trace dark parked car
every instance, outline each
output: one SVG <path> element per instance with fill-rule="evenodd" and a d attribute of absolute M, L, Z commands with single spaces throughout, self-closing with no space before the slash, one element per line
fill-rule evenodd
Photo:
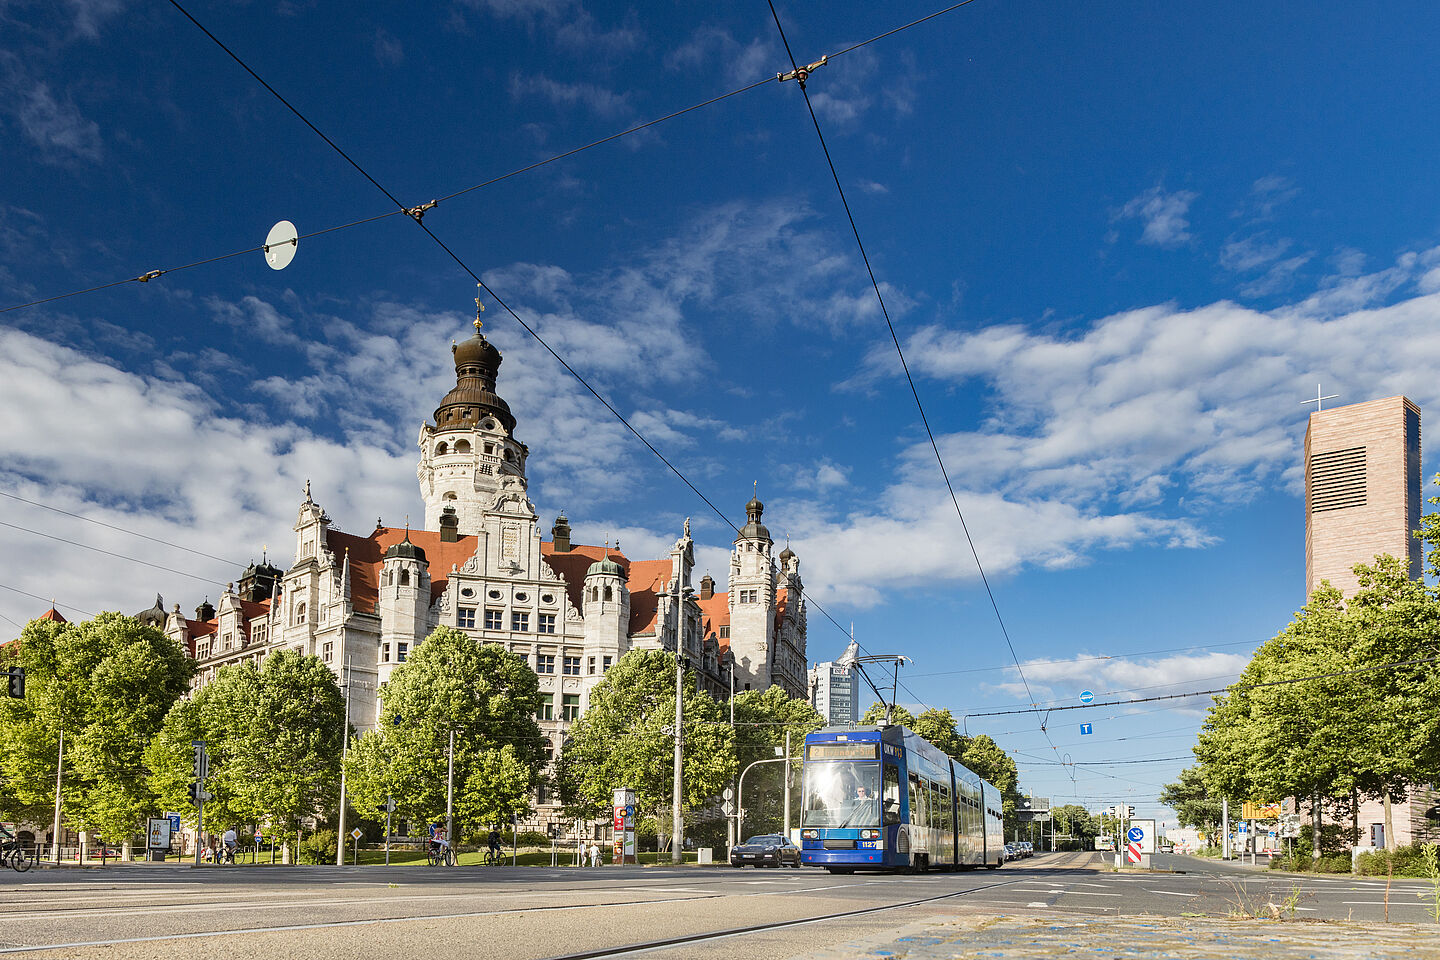
<path fill-rule="evenodd" d="M 782 835 L 759 835 L 749 838 L 745 843 L 732 848 L 730 855 L 730 864 L 735 867 L 742 867 L 748 865 L 777 867 L 788 864 L 798 869 L 800 865 L 800 851 L 798 847 Z"/>

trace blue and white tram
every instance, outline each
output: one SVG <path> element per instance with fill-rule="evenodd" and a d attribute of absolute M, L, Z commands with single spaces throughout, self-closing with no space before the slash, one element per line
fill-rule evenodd
<path fill-rule="evenodd" d="M 904 726 L 827 728 L 806 736 L 801 819 L 801 860 L 806 864 L 825 867 L 834 873 L 853 873 L 856 869 L 903 870 L 997 868 L 1004 862 L 1003 821 L 1000 791 Z"/>

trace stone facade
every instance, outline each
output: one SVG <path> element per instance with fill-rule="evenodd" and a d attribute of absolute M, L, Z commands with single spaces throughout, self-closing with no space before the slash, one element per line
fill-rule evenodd
<path fill-rule="evenodd" d="M 1398 396 L 1311 413 L 1305 440 L 1306 526 L 1306 598 L 1324 579 L 1349 596 L 1359 587 L 1352 569 L 1356 563 L 1370 563 L 1378 554 L 1389 554 L 1408 562 L 1411 576 L 1418 579 L 1422 572 L 1421 544 L 1410 533 L 1418 528 L 1421 509 L 1420 409 L 1406 397 Z"/>
<path fill-rule="evenodd" d="M 500 353 L 478 333 L 453 349 L 458 383 L 420 430 L 418 477 L 426 509 L 424 530 L 377 526 L 365 536 L 333 530 L 329 516 L 307 489 L 296 514 L 294 559 L 288 570 L 254 565 L 212 605 L 204 602 L 191 620 L 174 607 L 164 627 L 197 660 L 196 688 L 212 680 L 219 668 L 287 648 L 318 656 L 350 683 L 352 723 L 361 731 L 376 726 L 380 688 L 432 630 L 446 624 L 522 656 L 537 673 L 545 701 L 537 720 L 554 750 L 587 704 L 589 693 L 610 666 L 631 649 L 681 650 L 704 688 L 716 695 L 779 684 L 792 696 L 806 696 L 806 616 L 798 558 L 787 546 L 775 563 L 758 498 L 746 505 L 750 520 L 733 543 L 730 593 L 717 593 L 707 574 L 697 594 L 691 587 L 695 552 L 688 521 L 667 558 L 632 561 L 616 548 L 571 543 L 568 518 L 556 518 L 548 542 L 526 487 L 528 448 L 514 438 L 515 420 L 495 389 Z"/>

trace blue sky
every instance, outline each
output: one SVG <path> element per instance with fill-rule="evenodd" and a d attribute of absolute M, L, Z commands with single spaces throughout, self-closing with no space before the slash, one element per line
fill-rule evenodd
<path fill-rule="evenodd" d="M 1319 383 L 1346 403 L 1405 393 L 1428 410 L 1440 378 L 1440 231 L 1432 47 L 1440 16 L 1433 4 L 1208 5 L 976 3 L 835 58 L 813 75 L 808 89 L 1032 696 L 1069 704 L 1082 688 L 1115 700 L 1223 686 L 1303 602 L 1302 401 Z M 798 88 L 773 82 L 619 140 L 442 202 L 424 221 L 737 523 L 755 482 L 776 538 L 790 537 L 813 597 L 872 652 L 910 655 L 900 701 L 975 715 L 1028 701 L 922 428 Z M 0 600 L 0 617 L 22 623 L 56 600 L 63 612 L 145 608 L 157 591 L 190 611 L 267 545 L 283 559 L 305 479 L 342 530 L 419 517 L 415 433 L 453 380 L 447 343 L 468 334 L 474 283 L 405 216 L 302 239 L 293 265 L 277 273 L 253 253 L 0 316 Z M 0 15 L 0 308 L 246 250 L 284 218 L 305 234 L 392 212 L 394 206 L 170 6 L 111 0 L 8 2 Z M 407 206 L 438 198 L 789 69 L 765 4 L 623 6 L 562 0 L 471 0 L 345 9 L 303 2 L 194 5 L 191 12 Z M 631 557 L 658 556 L 693 516 L 701 566 L 723 578 L 731 532 L 487 297 L 486 332 L 506 355 L 499 382 L 530 448 L 531 495 L 547 521 L 563 508 L 584 542 L 618 537 Z M 1095 807 L 1125 799 L 1145 812 L 1184 759 L 1108 766 L 1103 761 L 1188 757 L 1204 699 L 1052 714 L 1047 741 L 1034 714 L 965 720 L 1015 753 L 1028 789 Z M 939 9 L 940 3 L 778 5 L 795 56 L 809 62 Z M 811 608 L 810 660 L 838 656 L 845 633 Z M 208 558 L 20 502 L 17 496 L 204 553 Z M 37 530 L 166 567 L 165 572 L 16 529 Z"/>

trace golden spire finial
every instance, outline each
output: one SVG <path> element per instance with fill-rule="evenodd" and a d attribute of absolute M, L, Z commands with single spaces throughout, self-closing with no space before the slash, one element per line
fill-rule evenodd
<path fill-rule="evenodd" d="M 482 326 L 480 315 L 485 309 L 480 297 L 473 298 L 477 308 L 476 317 L 474 321 L 474 325 L 478 335 Z M 481 289 L 480 284 L 477 284 L 477 289 Z"/>

